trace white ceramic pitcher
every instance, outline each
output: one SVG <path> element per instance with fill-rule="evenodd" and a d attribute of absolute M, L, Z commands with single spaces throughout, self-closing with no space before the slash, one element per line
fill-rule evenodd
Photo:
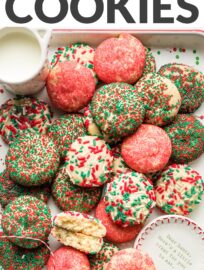
<path fill-rule="evenodd" d="M 44 87 L 49 71 L 48 52 L 49 44 L 51 37 L 51 30 L 38 31 L 38 30 L 19 27 L 11 27 L 7 28 L 1 28 L 0 31 L 0 83 L 3 87 L 5 89 L 15 94 L 20 95 L 31 95 L 36 93 L 40 91 Z"/>

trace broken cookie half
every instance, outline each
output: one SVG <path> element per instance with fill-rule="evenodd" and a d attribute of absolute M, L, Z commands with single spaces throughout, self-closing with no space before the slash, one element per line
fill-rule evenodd
<path fill-rule="evenodd" d="M 70 246 L 83 252 L 89 254 L 94 254 L 98 253 L 101 249 L 103 245 L 103 238 L 106 234 L 106 229 L 101 222 L 101 221 L 91 216 L 72 211 L 71 211 L 61 213 L 55 217 L 54 222 L 54 226 L 51 233 L 59 242 L 67 246 Z"/>

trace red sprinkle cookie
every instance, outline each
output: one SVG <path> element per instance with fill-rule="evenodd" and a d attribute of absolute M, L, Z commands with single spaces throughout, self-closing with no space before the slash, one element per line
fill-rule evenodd
<path fill-rule="evenodd" d="M 66 114 L 55 120 L 52 124 L 48 129 L 47 135 L 55 142 L 59 149 L 60 155 L 62 159 L 64 159 L 72 142 L 78 138 L 78 137 L 83 136 L 87 134 L 86 129 L 84 125 L 84 118 L 82 114 Z"/>
<path fill-rule="evenodd" d="M 22 135 L 25 131 L 29 131 L 35 133 L 37 132 L 42 133 L 46 133 L 46 131 L 51 122 L 51 118 L 52 114 L 47 104 L 43 101 L 39 100 L 35 98 L 13 98 L 15 99 L 10 99 L 0 107 L 0 134 L 5 142 L 9 144 L 11 142 L 15 140 L 17 136 Z"/>
<path fill-rule="evenodd" d="M 62 47 L 58 48 L 58 49 L 55 53 L 52 60 L 51 65 L 54 66 L 59 62 L 70 61 L 75 61 L 80 64 L 90 69 L 94 76 L 97 84 L 98 80 L 96 74 L 94 71 L 93 61 L 94 59 L 95 52 L 94 48 L 90 47 L 88 44 L 84 43 L 75 43 L 73 44 L 68 45 L 70 46 Z"/>
<path fill-rule="evenodd" d="M 52 230 L 52 235 L 61 243 L 67 246 L 70 246 L 88 254 L 94 254 L 98 253 L 101 249 L 103 245 L 103 238 L 106 233 L 106 229 L 99 220 L 91 216 L 72 211 L 68 211 L 70 212 L 66 212 L 58 214 L 54 220 L 54 227 Z"/>
<path fill-rule="evenodd" d="M 27 237 L 36 238 L 46 242 L 51 230 L 51 214 L 50 210 L 45 203 L 38 199 L 30 196 L 23 196 L 18 198 L 14 201 L 8 204 L 3 212 L 1 224 L 5 235 L 8 236 L 12 236 Z M 30 249 L 35 248 L 43 244 L 39 241 L 17 238 L 10 238 L 8 240 L 19 246 Z"/>
<path fill-rule="evenodd" d="M 8 152 L 6 158 L 6 162 L 7 170 L 11 179 L 17 183 L 24 186 L 38 186 L 43 184 L 48 183 L 52 180 L 56 173 L 58 169 L 60 161 L 59 155 L 56 146 L 53 141 L 49 139 L 46 135 L 35 134 L 31 133 L 28 133 L 23 136 L 18 138 L 11 144 Z"/>
<path fill-rule="evenodd" d="M 47 270 L 90 270 L 90 264 L 87 255 L 73 248 L 69 247 L 61 247 L 54 252 L 54 257 L 52 256 L 50 256 L 50 258 L 47 264 Z"/>
<path fill-rule="evenodd" d="M 145 118 L 145 122 L 151 124 L 162 126 L 167 124 L 173 121 L 176 116 L 177 115 L 181 105 L 181 97 L 179 92 L 176 86 L 170 80 L 155 73 L 149 73 L 143 77 L 136 85 L 136 91 L 141 97 L 145 105 L 146 111 Z"/>
<path fill-rule="evenodd" d="M 64 211 L 76 211 L 84 213 L 87 213 L 91 211 L 98 203 L 101 197 L 102 192 L 101 188 L 83 188 L 73 184 L 70 180 L 70 179 L 66 172 L 66 168 L 67 164 L 65 162 L 65 164 L 59 171 L 56 177 L 53 182 L 52 187 L 52 194 L 55 201 L 59 208 L 63 210 Z"/>
<path fill-rule="evenodd" d="M 204 76 L 203 74 L 192 67 L 183 64 L 179 64 L 176 63 L 172 64 L 168 64 L 163 66 L 159 71 L 160 74 L 173 81 L 174 83 L 177 87 L 181 95 L 182 99 L 182 104 L 180 108 L 180 112 L 183 113 L 191 113 L 198 109 L 204 100 Z"/>
<path fill-rule="evenodd" d="M 128 248 L 128 249 L 121 250 L 114 255 L 111 260 L 106 267 L 105 270 L 156 270 L 155 264 L 154 263 L 152 259 L 147 254 L 140 251 L 132 248 Z"/>
<path fill-rule="evenodd" d="M 166 132 L 160 128 L 156 126 L 151 125 L 143 124 L 133 135 L 125 139 L 122 144 L 122 151 L 121 149 L 122 156 L 125 162 L 129 167 L 138 172 L 145 173 L 151 173 L 156 172 L 164 168 L 167 164 L 171 156 L 172 150 L 171 141 Z"/>
<path fill-rule="evenodd" d="M 102 249 L 95 255 L 90 255 L 89 257 L 91 268 L 91 270 L 105 270 L 107 264 L 111 259 L 113 255 L 119 251 L 119 248 L 113 244 L 109 243 L 104 243 Z"/>
<path fill-rule="evenodd" d="M 110 180 L 112 174 L 113 160 L 113 156 L 111 150 L 109 150 L 108 145 L 102 140 L 97 137 L 93 136 L 83 136 L 85 137 L 80 137 L 71 145 L 66 158 L 67 164 L 66 169 L 72 183 L 82 187 L 97 187 L 103 185 Z"/>
<path fill-rule="evenodd" d="M 74 61 L 67 61 L 59 63 L 51 70 L 47 80 L 47 88 L 48 94 L 54 106 L 66 112 L 76 112 L 82 109 L 87 106 L 94 94 L 95 88 L 95 81 L 92 72 L 85 66 L 81 65 Z"/>
<path fill-rule="evenodd" d="M 135 239 L 137 235 L 138 235 L 142 228 L 142 225 L 136 225 L 129 227 L 122 227 L 114 223 L 107 213 L 106 213 L 104 200 L 101 200 L 96 209 L 95 215 L 102 223 L 106 228 L 106 234 L 105 238 L 109 241 L 113 242 L 114 243 L 123 243 L 128 242 Z"/>
<path fill-rule="evenodd" d="M 202 178 L 199 173 L 187 165 L 181 165 L 173 164 L 163 171 L 156 184 L 156 190 L 155 188 L 156 196 L 156 200 L 157 206 L 161 208 L 165 212 L 168 214 L 172 214 L 183 215 L 185 216 L 190 214 L 198 205 L 202 200 L 202 196 L 204 193 L 204 182 Z"/>
<path fill-rule="evenodd" d="M 152 183 L 143 175 L 139 173 L 133 172 L 128 172 L 115 176 L 112 182 L 107 184 L 106 194 L 105 195 L 104 200 L 106 207 L 106 211 L 112 220 L 117 224 L 123 227 L 131 226 L 144 223 L 147 218 L 152 211 L 155 205 L 155 195 Z"/>
<path fill-rule="evenodd" d="M 169 125 L 164 128 L 171 140 L 172 146 L 172 154 L 171 159 L 174 163 L 183 164 L 188 163 L 195 160 L 200 157 L 204 150 L 204 127 L 200 121 L 195 118 L 195 116 L 191 115 L 179 114 L 173 123 Z"/>
<path fill-rule="evenodd" d="M 94 64 L 95 70 L 98 76 L 102 81 L 106 83 L 119 82 L 124 82 L 132 84 L 136 82 L 142 75 L 144 69 L 146 56 L 145 52 L 145 48 L 140 41 L 136 38 L 128 34 L 121 34 L 118 38 L 116 37 L 110 38 L 102 42 L 97 48 L 95 54 L 94 60 Z"/>

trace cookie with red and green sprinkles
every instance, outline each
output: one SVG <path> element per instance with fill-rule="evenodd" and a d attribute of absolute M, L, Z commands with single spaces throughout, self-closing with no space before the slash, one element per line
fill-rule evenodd
<path fill-rule="evenodd" d="M 85 43 L 75 43 L 67 46 L 58 48 L 53 57 L 51 63 L 52 67 L 56 65 L 58 62 L 71 61 L 75 61 L 82 65 L 83 65 L 90 69 L 96 81 L 96 84 L 98 81 L 97 76 L 94 70 L 94 63 L 93 63 L 95 52 L 94 48 Z"/>
<path fill-rule="evenodd" d="M 143 74 L 143 76 L 149 73 L 157 72 L 156 71 L 156 62 L 155 58 L 152 53 L 151 50 L 152 49 L 146 48 L 145 47 L 146 53 L 146 60 L 144 69 Z"/>
<path fill-rule="evenodd" d="M 106 142 L 95 136 L 83 136 L 74 141 L 70 147 L 68 153 L 66 157 L 66 163 L 67 161 L 66 170 L 67 174 L 70 178 L 71 182 L 76 185 L 83 187 L 98 187 L 103 185 L 110 180 L 112 176 L 113 162 L 113 156 L 112 152 L 110 148 Z"/>
<path fill-rule="evenodd" d="M 181 95 L 182 99 L 182 103 L 180 109 L 180 113 L 191 113 L 198 109 L 201 105 L 204 100 L 204 76 L 201 72 L 197 70 L 192 67 L 182 64 L 175 63 L 171 63 L 161 67 L 160 71 L 159 69 L 159 74 L 160 74 L 171 80 L 177 87 Z"/>
<path fill-rule="evenodd" d="M 51 211 L 44 202 L 38 199 L 31 196 L 21 196 L 12 202 L 8 204 L 3 212 L 2 217 L 1 226 L 2 224 L 3 231 L 6 236 L 15 236 L 8 240 L 21 247 L 29 249 L 35 248 L 43 244 L 39 240 L 44 241 L 46 241 L 50 233 L 52 225 L 51 216 Z M 26 239 L 27 238 L 34 238 L 38 240 Z"/>
<path fill-rule="evenodd" d="M 140 96 L 142 100 L 145 105 L 146 112 L 144 122 L 155 125 L 162 126 L 167 124 L 173 121 L 176 116 L 177 115 L 181 105 L 181 97 L 179 92 L 177 88 L 173 83 L 173 82 L 166 78 L 162 76 L 155 73 L 149 73 L 144 76 L 137 82 L 136 87 L 136 91 Z"/>
<path fill-rule="evenodd" d="M 36 187 L 28 188 L 17 184 L 10 179 L 9 174 L 7 171 L 3 171 L 5 172 L 0 173 L 0 203 L 2 207 L 4 207 L 12 201 L 21 196 L 30 195 L 28 196 L 33 196 L 45 202 L 45 203 L 48 202 L 50 195 L 50 186 L 48 185 L 47 184 L 39 187 Z"/>
<path fill-rule="evenodd" d="M 101 250 L 95 255 L 90 255 L 89 258 L 90 263 L 91 267 L 92 270 L 105 270 L 106 268 L 107 263 L 111 260 L 112 256 L 119 251 L 119 248 L 113 244 L 111 243 L 104 243 Z"/>
<path fill-rule="evenodd" d="M 104 135 L 108 136 L 112 140 L 119 140 L 123 137 L 127 136 L 133 133 L 140 126 L 143 121 L 145 114 L 145 109 L 140 97 L 136 92 L 134 86 L 124 83 L 114 83 L 103 86 L 96 91 L 94 96 L 90 104 L 90 109 L 94 120 L 97 125 Z"/>
<path fill-rule="evenodd" d="M 9 270 L 13 269 L 18 270 L 41 270 L 46 264 L 50 256 L 50 252 L 48 248 L 44 245 L 41 246 L 37 248 L 31 249 L 24 248 L 18 247 L 19 246 L 13 244 L 7 239 L 1 239 L 0 242 L 0 266 L 2 266 L 4 270 Z"/>
<path fill-rule="evenodd" d="M 58 147 L 61 158 L 64 159 L 72 142 L 79 137 L 82 136 L 86 135 L 87 133 L 84 123 L 85 118 L 84 118 L 82 114 L 67 114 L 62 116 L 57 119 L 49 126 L 47 134 L 56 144 Z"/>
<path fill-rule="evenodd" d="M 155 190 L 156 196 L 156 202 L 158 207 L 162 209 L 165 213 L 169 214 L 173 214 L 182 215 L 186 216 L 193 212 L 194 209 L 199 205 L 202 200 L 202 196 L 204 193 L 204 181 L 199 173 L 188 165 L 183 165 L 173 164 L 165 169 L 162 173 L 157 182 Z"/>
<path fill-rule="evenodd" d="M 101 132 L 99 128 L 96 124 L 94 120 L 90 109 L 89 106 L 84 109 L 84 113 L 85 121 L 84 120 L 85 127 L 87 131 L 88 135 L 95 136 L 99 136 L 97 137 L 103 138 L 102 132 Z"/>
<path fill-rule="evenodd" d="M 155 195 L 152 183 L 142 174 L 135 172 L 128 172 L 115 176 L 112 182 L 107 184 L 104 200 L 106 208 L 106 212 L 115 223 L 123 227 L 131 226 L 144 223 L 145 221 L 152 211 L 155 205 Z"/>
<path fill-rule="evenodd" d="M 3 104 L 0 109 L 0 134 L 3 140 L 8 144 L 15 140 L 17 136 L 23 135 L 25 131 L 44 133 L 46 133 L 47 128 L 51 124 L 51 120 L 52 114 L 48 106 L 45 102 L 32 97 L 33 98 L 24 97 L 26 98 L 18 98 L 10 99 Z"/>
<path fill-rule="evenodd" d="M 56 177 L 53 182 L 52 187 L 52 194 L 55 201 L 59 208 L 64 211 L 75 211 L 79 212 L 86 213 L 90 212 L 98 203 L 101 197 L 102 192 L 101 188 L 83 188 L 73 184 L 70 180 L 69 176 L 66 172 L 66 168 L 67 164 L 65 162 L 65 164 L 59 171 Z"/>
<path fill-rule="evenodd" d="M 127 166 L 127 165 L 121 155 L 121 145 L 119 145 L 112 148 L 113 156 L 114 156 L 113 167 L 113 172 L 115 175 L 123 173 L 130 171 L 132 170 Z"/>
<path fill-rule="evenodd" d="M 200 157 L 204 150 L 204 127 L 201 122 L 192 115 L 184 114 L 179 114 L 173 123 L 163 128 L 170 138 L 172 143 L 172 152 L 171 161 L 175 163 L 182 164 L 188 163 L 195 160 Z"/>
<path fill-rule="evenodd" d="M 11 144 L 6 157 L 6 164 L 7 170 L 12 181 L 24 186 L 39 186 L 51 182 L 55 175 L 58 169 L 60 161 L 59 153 L 57 148 L 55 144 L 48 136 L 39 134 L 35 134 L 27 132 L 23 137 L 19 137 Z"/>

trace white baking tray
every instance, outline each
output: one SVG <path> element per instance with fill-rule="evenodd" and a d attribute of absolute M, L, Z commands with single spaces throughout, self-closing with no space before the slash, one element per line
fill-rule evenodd
<path fill-rule="evenodd" d="M 170 31 L 166 32 L 161 31 L 159 32 L 146 32 L 136 31 L 134 32 L 128 32 L 139 38 L 145 46 L 151 49 L 156 59 L 157 65 L 157 70 L 162 65 L 172 62 L 183 63 L 192 66 L 201 71 L 204 71 L 204 32 L 200 31 L 189 31 L 185 32 L 181 31 L 175 32 Z M 92 46 L 96 47 L 101 42 L 109 37 L 118 35 L 120 32 L 103 32 L 105 31 L 97 32 L 85 32 L 81 31 L 77 32 L 72 32 L 56 30 L 53 34 L 50 46 L 49 56 L 50 61 L 56 48 L 61 47 L 76 42 L 85 42 Z M 189 217 L 195 220 L 204 230 L 204 200 Z M 8 149 L 7 145 L 0 139 L 0 171 L 3 171 L 5 167 L 4 161 L 6 153 Z M 204 178 L 204 155 L 190 165 L 197 169 Z M 0 91 L 0 105 L 4 103 L 7 99 L 15 97 L 13 95 L 5 91 Z M 54 204 L 53 199 L 50 199 L 49 204 L 53 216 L 61 211 Z M 45 100 L 51 105 L 46 93 L 46 88 L 41 93 L 36 96 Z M 162 215 L 158 209 L 155 210 L 146 223 L 150 222 L 154 218 Z M 50 237 L 50 244 L 53 251 L 60 245 Z M 204 115 L 204 104 L 195 114 L 202 119 L 202 115 Z M 130 243 L 121 244 L 120 247 L 133 247 L 134 240 Z M 52 108 L 55 117 L 59 116 L 62 113 Z"/>

